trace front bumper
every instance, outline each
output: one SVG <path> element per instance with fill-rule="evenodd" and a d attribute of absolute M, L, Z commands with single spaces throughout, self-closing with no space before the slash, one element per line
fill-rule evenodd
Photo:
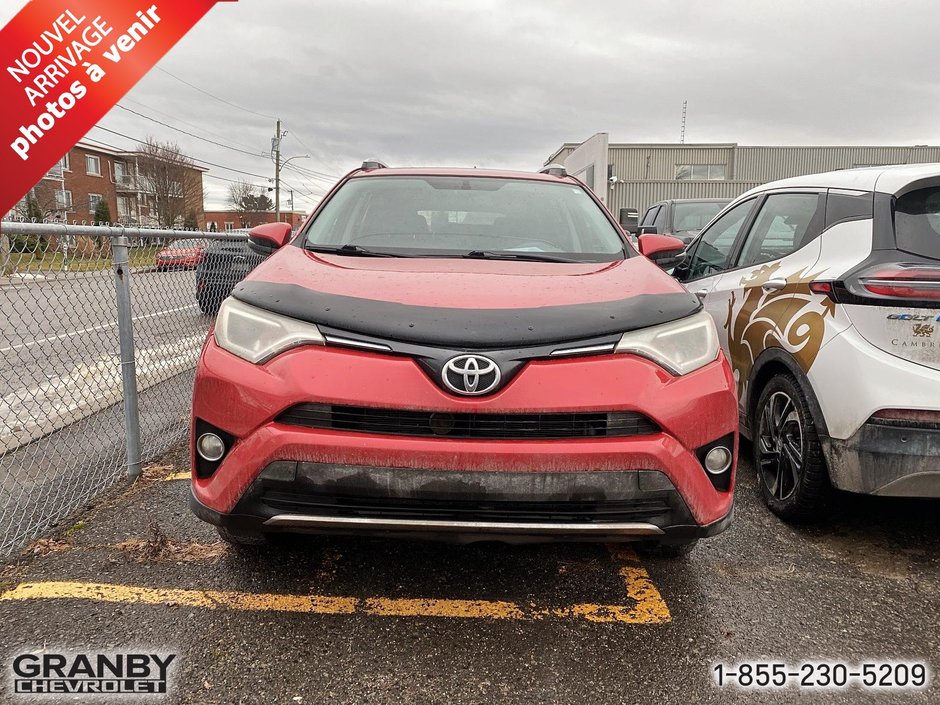
<path fill-rule="evenodd" d="M 180 267 L 193 268 L 199 265 L 199 260 L 191 257 L 186 257 L 182 258 L 158 258 L 155 264 L 159 267 Z"/>
<path fill-rule="evenodd" d="M 215 512 L 191 497 L 192 511 L 207 522 L 242 531 L 328 533 L 443 539 L 462 543 L 489 539 L 520 544 L 548 540 L 581 541 L 616 541 L 655 540 L 661 543 L 683 542 L 720 533 L 730 524 L 731 512 L 707 526 L 696 524 L 679 492 L 664 474 L 654 470 L 592 473 L 515 473 L 441 472 L 367 466 L 346 466 L 305 462 L 278 461 L 264 468 L 230 513 Z"/>
<path fill-rule="evenodd" d="M 702 527 L 723 528 L 732 506 L 733 464 L 722 490 L 714 486 L 695 452 L 716 440 L 731 437 L 736 455 L 737 406 L 732 375 L 723 357 L 684 377 L 674 377 L 648 360 L 625 354 L 528 362 L 506 387 L 487 397 L 458 398 L 441 390 L 412 358 L 336 348 L 310 346 L 289 351 L 262 365 L 252 365 L 218 348 L 210 335 L 197 368 L 192 421 L 217 427 L 235 440 L 228 453 L 214 472 L 193 475 L 196 513 L 214 523 L 270 521 L 274 516 L 256 505 L 244 505 L 269 478 L 260 477 L 263 470 L 284 461 L 303 467 L 354 469 L 364 476 L 391 475 L 380 487 L 400 486 L 411 471 L 431 473 L 422 485 L 449 485 L 468 473 L 483 487 L 497 487 L 510 477 L 527 488 L 527 496 L 538 496 L 539 483 L 568 488 L 570 495 L 558 495 L 557 501 L 579 500 L 578 487 L 639 488 L 636 472 L 651 471 L 665 478 L 676 500 L 670 515 L 653 520 L 617 519 L 624 524 L 650 523 L 653 527 L 623 526 L 608 534 L 587 528 L 560 529 L 561 535 L 591 535 L 594 541 L 617 536 L 658 536 L 668 528 L 677 537 L 688 527 L 690 539 L 701 534 Z M 635 411 L 654 421 L 658 431 L 625 437 L 529 438 L 505 440 L 394 435 L 333 428 L 307 428 L 283 422 L 282 413 L 296 405 L 309 403 L 449 413 L 500 414 L 608 412 Z M 541 529 L 543 518 L 513 516 L 508 527 L 488 527 L 508 534 L 559 533 L 557 518 Z M 322 519 L 281 518 L 266 527 L 279 529 L 336 529 L 336 517 L 323 518 L 318 509 L 301 513 Z M 404 528 L 385 517 L 368 516 L 386 522 L 380 526 L 344 520 L 344 528 L 361 533 L 371 528 L 394 533 Z M 424 525 L 433 534 L 471 535 L 475 526 Z M 452 516 L 421 516 L 422 521 L 445 522 L 464 521 Z M 462 501 L 482 501 L 492 497 L 465 492 Z M 484 521 L 503 521 L 491 513 Z"/>
<path fill-rule="evenodd" d="M 840 489 L 853 492 L 887 496 L 940 498 L 940 429 L 935 429 L 875 423 L 864 423 L 853 436 L 846 440 L 827 438 L 824 442 L 832 483 Z"/>

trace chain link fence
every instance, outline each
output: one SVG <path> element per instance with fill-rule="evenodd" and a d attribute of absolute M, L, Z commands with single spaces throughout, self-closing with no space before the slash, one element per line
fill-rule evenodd
<path fill-rule="evenodd" d="M 136 478 L 144 464 L 187 435 L 194 368 L 204 339 L 219 304 L 262 258 L 247 249 L 247 231 L 219 233 L 46 223 L 3 221 L 0 225 L 0 541 L 0 559 L 12 555 L 28 542 L 83 507 L 89 500 L 124 477 Z"/>

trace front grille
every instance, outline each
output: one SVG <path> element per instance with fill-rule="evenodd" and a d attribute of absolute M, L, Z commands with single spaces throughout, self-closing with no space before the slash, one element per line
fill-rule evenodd
<path fill-rule="evenodd" d="M 505 521 L 559 522 L 648 522 L 668 514 L 672 509 L 665 499 L 529 501 L 457 500 L 400 498 L 330 495 L 287 491 L 267 490 L 261 496 L 261 501 L 276 511 L 306 515 L 384 519 L 409 519 L 494 522 Z"/>
<path fill-rule="evenodd" d="M 547 439 L 617 437 L 647 435 L 659 433 L 659 427 L 643 414 L 629 411 L 527 414 L 434 412 L 316 404 L 302 404 L 289 408 L 275 420 L 283 424 L 312 428 L 419 437 L 434 437 L 480 439 Z"/>

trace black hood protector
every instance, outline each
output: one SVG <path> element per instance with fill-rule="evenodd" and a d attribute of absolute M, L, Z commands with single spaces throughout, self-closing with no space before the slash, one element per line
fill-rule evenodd
<path fill-rule="evenodd" d="M 644 328 L 690 316 L 701 309 L 700 301 L 688 292 L 636 295 L 623 300 L 530 308 L 486 309 L 449 308 L 411 305 L 320 292 L 297 285 L 245 280 L 234 289 L 233 296 L 244 303 L 292 318 L 381 339 L 460 349 L 518 348 L 579 340 Z"/>

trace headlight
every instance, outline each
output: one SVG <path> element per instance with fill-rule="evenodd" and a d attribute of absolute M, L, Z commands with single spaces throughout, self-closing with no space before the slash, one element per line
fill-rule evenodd
<path fill-rule="evenodd" d="M 617 345 L 615 352 L 622 353 L 633 353 L 650 359 L 676 375 L 683 375 L 695 370 L 716 359 L 719 349 L 718 335 L 713 320 L 708 313 L 702 311 L 691 316 L 668 323 L 625 333 Z"/>
<path fill-rule="evenodd" d="M 221 305 L 216 321 L 214 335 L 217 344 L 222 348 L 256 365 L 290 348 L 310 344 L 324 345 L 325 341 L 316 325 L 280 315 L 248 305 L 229 296 Z"/>

